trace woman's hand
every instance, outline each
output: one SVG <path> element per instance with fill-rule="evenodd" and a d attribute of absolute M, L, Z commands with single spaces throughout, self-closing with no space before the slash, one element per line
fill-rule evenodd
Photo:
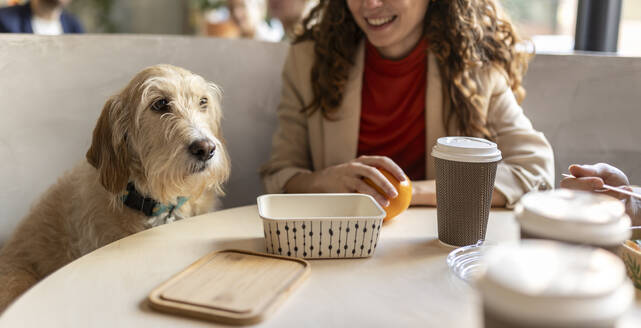
<path fill-rule="evenodd" d="M 603 190 L 603 185 L 606 184 L 613 186 L 623 186 L 628 190 L 629 181 L 625 174 L 617 168 L 608 164 L 602 163 L 591 165 L 578 165 L 574 164 L 569 167 L 569 171 L 576 178 L 564 178 L 560 183 L 560 187 L 570 189 L 592 191 Z M 605 193 L 619 199 L 627 199 L 628 196 L 612 191 L 608 191 L 603 193 Z"/>
<path fill-rule="evenodd" d="M 392 184 L 377 168 L 384 169 L 393 175 L 398 181 L 405 181 L 405 175 L 402 169 L 393 161 L 389 158 L 384 156 L 360 156 L 352 161 L 327 168 L 323 170 L 311 173 L 302 173 L 294 176 L 286 183 L 285 188 L 286 192 L 291 193 L 308 193 L 312 192 L 321 193 L 352 193 L 354 192 L 368 194 L 374 197 L 377 202 L 383 206 L 389 205 L 389 200 L 397 197 L 398 193 Z M 380 194 L 377 190 L 364 181 L 366 177 L 382 190 L 385 194 Z"/>

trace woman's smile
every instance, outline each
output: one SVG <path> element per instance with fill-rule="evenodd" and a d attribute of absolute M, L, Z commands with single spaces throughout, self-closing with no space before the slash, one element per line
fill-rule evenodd
<path fill-rule="evenodd" d="M 375 29 L 380 29 L 390 25 L 396 20 L 397 16 L 393 15 L 389 16 L 383 17 L 379 17 L 365 18 L 365 20 L 370 28 Z"/>
<path fill-rule="evenodd" d="M 394 59 L 401 59 L 410 52 L 422 37 L 424 22 L 429 0 L 360 0 L 347 0 L 348 7 L 356 23 L 365 34 L 367 38 L 385 58 Z"/>

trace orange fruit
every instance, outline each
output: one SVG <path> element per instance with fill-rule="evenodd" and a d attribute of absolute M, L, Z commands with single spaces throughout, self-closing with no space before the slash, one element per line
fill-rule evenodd
<path fill-rule="evenodd" d="M 378 168 L 378 169 L 390 182 L 394 186 L 398 193 L 397 198 L 389 199 L 389 205 L 383 208 L 387 214 L 383 221 L 386 221 L 392 219 L 407 209 L 410 205 L 412 194 L 412 190 L 411 183 L 408 177 L 406 176 L 404 182 L 399 182 L 395 177 L 386 170 Z M 387 194 L 369 179 L 365 177 L 364 181 L 377 190 L 381 194 L 385 196 Z"/>

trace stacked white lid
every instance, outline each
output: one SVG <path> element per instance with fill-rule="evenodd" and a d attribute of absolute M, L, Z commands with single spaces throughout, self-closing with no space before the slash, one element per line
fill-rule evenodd
<path fill-rule="evenodd" d="M 514 322 L 544 326 L 555 324 L 586 327 L 609 325 L 615 322 L 634 302 L 634 288 L 626 276 L 624 264 L 618 257 L 607 251 L 598 248 L 571 245 L 553 241 L 539 240 L 524 240 L 519 244 L 505 244 L 491 248 L 481 257 L 486 269 L 477 282 L 477 286 L 482 296 L 485 308 L 496 315 Z"/>
<path fill-rule="evenodd" d="M 496 144 L 488 140 L 479 138 L 469 137 L 440 137 L 437 141 L 432 150 L 431 155 L 437 158 L 452 161 L 478 163 L 486 163 L 501 161 L 501 153 Z"/>
<path fill-rule="evenodd" d="M 575 243 L 589 244 L 597 246 L 615 246 L 629 238 L 631 222 L 629 217 L 625 213 L 625 208 L 622 202 L 614 198 L 589 192 L 564 189 L 551 190 L 553 191 L 532 192 L 523 196 L 515 212 L 516 217 L 523 231 L 539 237 Z"/>

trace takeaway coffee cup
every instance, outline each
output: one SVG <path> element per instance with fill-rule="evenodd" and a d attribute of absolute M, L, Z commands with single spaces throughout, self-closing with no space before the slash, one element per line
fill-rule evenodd
<path fill-rule="evenodd" d="M 485 328 L 497 327 L 614 327 L 622 316 L 634 302 L 634 288 L 626 276 L 624 264 L 618 257 L 602 249 L 586 246 L 575 245 L 546 240 L 523 240 L 517 244 L 504 244 L 490 248 L 483 253 L 481 263 L 485 267 L 475 284 L 482 298 Z"/>
<path fill-rule="evenodd" d="M 432 155 L 435 161 L 436 175 L 438 237 L 441 242 L 454 246 L 462 246 L 474 244 L 485 237 L 490 208 L 495 177 L 498 163 L 502 158 L 496 144 L 485 139 L 469 137 L 443 137 L 438 139 L 432 150 Z"/>
<path fill-rule="evenodd" d="M 589 245 L 604 248 L 616 254 L 619 246 L 630 237 L 631 232 L 630 228 L 631 224 L 630 218 L 625 214 L 625 207 L 622 202 L 614 198 L 589 192 L 563 189 L 556 190 L 531 192 L 523 196 L 515 210 L 515 216 L 520 225 L 521 238 L 550 239 L 569 243 Z"/>

